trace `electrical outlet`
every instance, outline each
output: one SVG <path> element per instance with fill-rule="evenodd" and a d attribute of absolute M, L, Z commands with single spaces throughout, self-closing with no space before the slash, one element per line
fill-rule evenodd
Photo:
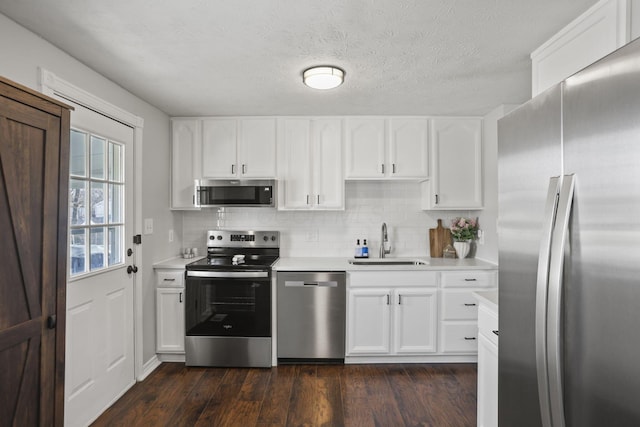
<path fill-rule="evenodd" d="M 173 242 L 174 238 L 174 230 L 172 229 L 170 229 L 168 233 L 168 239 L 170 243 Z"/>
<path fill-rule="evenodd" d="M 145 218 L 144 221 L 144 234 L 146 235 L 153 234 L 153 218 Z"/>
<path fill-rule="evenodd" d="M 478 231 L 478 244 L 480 245 L 484 245 L 485 241 L 484 240 L 484 231 L 480 229 Z"/>

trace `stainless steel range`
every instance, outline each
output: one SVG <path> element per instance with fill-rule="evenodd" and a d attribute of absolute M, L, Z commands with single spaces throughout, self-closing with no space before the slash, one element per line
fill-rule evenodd
<path fill-rule="evenodd" d="M 272 350 L 271 307 L 271 268 L 279 256 L 279 231 L 238 231 L 216 230 L 207 232 L 207 258 L 197 261 L 186 266 L 185 314 L 186 326 L 185 349 L 187 366 L 256 367 L 270 367 Z"/>

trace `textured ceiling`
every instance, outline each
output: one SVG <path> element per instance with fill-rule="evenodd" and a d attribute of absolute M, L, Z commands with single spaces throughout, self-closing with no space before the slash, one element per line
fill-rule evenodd
<path fill-rule="evenodd" d="M 521 103 L 530 97 L 530 52 L 593 4 L 597 0 L 322 0 L 0 0 L 0 12 L 41 36 L 98 72 L 172 116 L 203 115 L 482 115 L 501 103 Z M 301 83 L 301 72 L 311 65 L 339 65 L 346 73 L 345 83 L 337 89 L 322 92 L 308 88 Z"/>

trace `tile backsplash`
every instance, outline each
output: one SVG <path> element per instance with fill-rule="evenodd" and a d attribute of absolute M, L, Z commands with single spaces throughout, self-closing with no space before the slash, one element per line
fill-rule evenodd
<path fill-rule="evenodd" d="M 206 247 L 206 231 L 211 229 L 246 230 L 279 230 L 281 234 L 281 257 L 352 257 L 357 239 L 367 239 L 370 257 L 378 257 L 382 222 L 387 222 L 389 240 L 392 247 L 391 256 L 429 256 L 428 229 L 437 226 L 436 219 L 442 217 L 445 227 L 453 217 L 470 214 L 466 212 L 427 212 L 420 209 L 420 185 L 416 182 L 388 181 L 383 182 L 361 181 L 348 181 L 345 190 L 346 207 L 344 211 L 281 211 L 271 208 L 215 208 L 183 212 L 183 245 L 187 247 L 197 247 L 204 251 Z"/>

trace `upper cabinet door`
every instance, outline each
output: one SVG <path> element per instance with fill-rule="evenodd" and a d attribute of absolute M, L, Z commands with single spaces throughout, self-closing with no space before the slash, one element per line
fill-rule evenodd
<path fill-rule="evenodd" d="M 202 152 L 201 160 L 202 162 L 202 178 L 232 178 L 238 176 L 237 151 L 237 121 L 234 119 L 203 119 Z"/>
<path fill-rule="evenodd" d="M 269 118 L 262 118 L 258 119 L 244 119 L 239 122 L 238 170 L 239 176 L 250 178 L 274 178 L 276 175 L 276 120 Z"/>
<path fill-rule="evenodd" d="M 196 209 L 194 206 L 194 180 L 200 179 L 201 125 L 201 121 L 197 119 L 172 119 L 172 151 L 171 174 L 171 209 Z"/>
<path fill-rule="evenodd" d="M 313 121 L 312 127 L 313 149 L 314 187 L 314 203 L 316 209 L 344 209 L 344 183 L 342 159 L 342 119 L 319 119 Z"/>
<path fill-rule="evenodd" d="M 284 119 L 281 124 L 280 143 L 280 174 L 278 183 L 279 193 L 278 209 L 308 209 L 311 205 L 311 173 L 311 154 L 310 121 L 306 119 Z"/>
<path fill-rule="evenodd" d="M 482 120 L 473 118 L 441 118 L 432 120 L 432 176 L 428 208 L 433 209 L 477 209 L 482 208 Z"/>
<path fill-rule="evenodd" d="M 389 120 L 390 135 L 389 142 L 389 150 L 387 172 L 388 176 L 395 178 L 428 178 L 429 173 L 428 160 L 428 119 L 424 118 L 393 118 Z"/>
<path fill-rule="evenodd" d="M 386 139 L 385 122 L 385 118 L 350 118 L 346 120 L 346 178 L 370 178 L 379 179 L 385 177 L 385 145 Z"/>

